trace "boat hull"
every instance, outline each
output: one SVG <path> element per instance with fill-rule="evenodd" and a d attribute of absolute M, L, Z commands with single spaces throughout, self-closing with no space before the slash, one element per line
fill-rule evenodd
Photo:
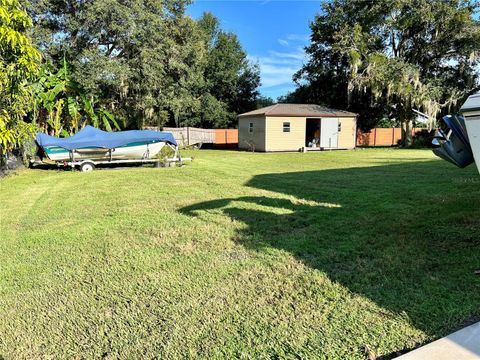
<path fill-rule="evenodd" d="M 151 159 L 157 156 L 166 143 L 161 141 L 160 142 L 134 143 L 111 149 L 99 148 L 86 148 L 73 150 L 72 154 L 70 151 L 60 147 L 54 146 L 44 146 L 43 149 L 45 153 L 50 160 L 58 162 L 63 161 L 70 161 L 73 154 L 73 160 L 134 160 Z"/>
<path fill-rule="evenodd" d="M 440 126 L 432 143 L 435 147 L 433 150 L 434 154 L 445 160 L 450 162 L 461 168 L 463 168 L 474 162 L 472 151 L 466 131 L 465 122 L 462 117 L 452 116 L 446 115 L 440 122 Z"/>

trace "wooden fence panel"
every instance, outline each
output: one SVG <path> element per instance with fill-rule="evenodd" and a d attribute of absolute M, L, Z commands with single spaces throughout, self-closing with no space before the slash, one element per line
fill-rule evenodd
<path fill-rule="evenodd" d="M 163 128 L 163 131 L 172 133 L 178 145 L 182 147 L 185 146 L 189 145 L 188 142 L 188 134 L 187 129 L 189 128 L 183 127 L 181 128 Z"/>
<path fill-rule="evenodd" d="M 402 129 L 400 128 L 373 128 L 370 132 L 364 133 L 359 131 L 357 135 L 357 146 L 396 146 L 401 139 Z M 415 128 L 411 130 L 413 135 L 425 129 L 422 128 Z"/>
<path fill-rule="evenodd" d="M 185 146 L 203 144 L 212 144 L 216 147 L 223 147 L 234 148 L 238 146 L 238 129 L 208 129 L 189 127 L 174 128 L 172 127 L 165 127 L 162 131 L 168 132 L 172 133 L 179 146 L 183 147 Z M 158 131 L 159 129 L 155 127 L 149 127 L 149 129 Z"/>
<path fill-rule="evenodd" d="M 402 135 L 402 129 L 400 128 L 394 128 L 393 131 L 393 136 L 392 145 L 396 145 L 401 141 Z"/>
<path fill-rule="evenodd" d="M 189 128 L 188 128 L 190 132 L 189 135 L 189 144 L 191 145 L 195 144 L 208 143 L 210 144 L 215 142 L 215 131 L 212 129 Z"/>
<path fill-rule="evenodd" d="M 375 146 L 374 144 L 374 140 L 375 136 L 373 131 L 371 132 L 366 133 L 362 132 L 359 131 L 357 135 L 357 146 Z"/>
<path fill-rule="evenodd" d="M 237 144 L 238 146 L 238 129 L 228 129 L 227 132 L 227 144 Z"/>
<path fill-rule="evenodd" d="M 218 145 L 230 145 L 228 146 L 238 145 L 238 129 L 215 129 L 215 144 Z"/>
<path fill-rule="evenodd" d="M 393 142 L 393 129 L 383 128 L 379 128 L 375 129 L 376 133 L 375 146 L 389 146 L 393 145 L 392 140 Z"/>
<path fill-rule="evenodd" d="M 226 129 L 215 129 L 215 144 L 226 144 Z"/>
<path fill-rule="evenodd" d="M 189 127 L 183 127 L 181 128 L 164 128 L 163 131 L 172 133 L 179 146 L 186 146 L 200 144 L 205 144 L 209 143 L 211 144 L 215 143 L 215 130 L 211 129 L 205 129 Z"/>

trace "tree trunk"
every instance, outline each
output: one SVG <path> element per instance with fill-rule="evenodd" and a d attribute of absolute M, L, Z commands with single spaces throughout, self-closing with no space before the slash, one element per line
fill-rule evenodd
<path fill-rule="evenodd" d="M 406 119 L 402 121 L 402 133 L 401 146 L 404 147 L 411 147 L 413 143 L 413 138 L 412 134 L 413 126 L 413 121 L 410 119 Z"/>
<path fill-rule="evenodd" d="M 179 117 L 177 111 L 174 111 L 174 119 L 175 125 L 178 129 L 179 125 Z"/>

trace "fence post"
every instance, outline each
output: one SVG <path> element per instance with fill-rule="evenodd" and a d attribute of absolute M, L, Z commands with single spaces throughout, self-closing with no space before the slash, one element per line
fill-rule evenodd
<path fill-rule="evenodd" d="M 392 137 L 391 146 L 394 146 L 395 142 L 395 129 L 393 126 L 392 131 Z"/>
<path fill-rule="evenodd" d="M 374 148 L 376 145 L 376 130 L 378 129 L 374 128 Z"/>
<path fill-rule="evenodd" d="M 190 146 L 190 127 L 187 127 L 187 146 Z"/>

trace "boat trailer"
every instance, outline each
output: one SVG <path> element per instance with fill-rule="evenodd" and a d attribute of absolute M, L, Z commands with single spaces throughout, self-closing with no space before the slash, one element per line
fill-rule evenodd
<path fill-rule="evenodd" d="M 173 157 L 169 158 L 168 157 L 161 159 L 160 158 L 154 159 L 149 159 L 147 151 L 142 159 L 113 159 L 112 155 L 113 149 L 105 149 L 108 154 L 106 158 L 98 159 L 75 159 L 75 150 L 70 150 L 70 161 L 60 161 L 56 162 L 57 167 L 70 167 L 72 170 L 77 168 L 82 172 L 89 172 L 94 170 L 97 165 L 118 164 L 142 164 L 151 163 L 155 164 L 155 167 L 169 167 L 176 166 L 178 163 L 181 167 L 185 161 L 191 161 L 194 159 L 190 157 L 182 157 L 179 152 L 178 146 L 174 146 L 170 144 L 165 144 L 174 151 Z M 31 165 L 35 165 L 39 163 L 32 160 Z"/>

